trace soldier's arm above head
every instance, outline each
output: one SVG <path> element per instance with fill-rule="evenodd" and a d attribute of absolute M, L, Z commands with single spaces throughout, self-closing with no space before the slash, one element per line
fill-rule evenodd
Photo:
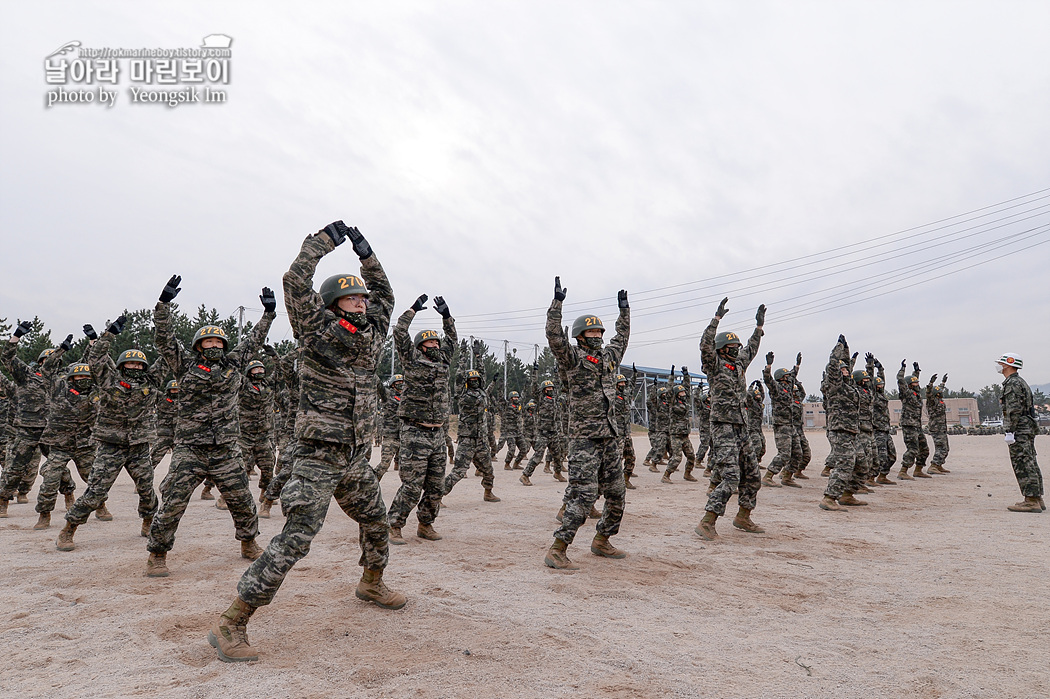
<path fill-rule="evenodd" d="M 401 314 L 393 330 L 393 339 L 398 356 L 401 358 L 402 366 L 415 361 L 415 350 L 409 333 L 409 329 L 416 313 L 411 307 Z"/>
<path fill-rule="evenodd" d="M 163 357 L 158 356 L 148 368 L 147 375 L 147 379 L 152 383 L 159 387 L 164 385 L 166 376 L 169 370 L 166 362 Z"/>
<path fill-rule="evenodd" d="M 714 341 L 717 334 L 720 318 L 714 316 L 704 331 L 700 341 L 700 352 L 702 367 L 704 372 L 711 376 L 717 363 L 717 355 L 714 346 Z"/>
<path fill-rule="evenodd" d="M 572 368 L 579 361 L 569 344 L 569 339 L 563 329 L 562 324 L 562 302 L 554 298 L 548 310 L 545 331 L 549 346 L 559 366 L 559 372 L 564 368 Z"/>
<path fill-rule="evenodd" d="M 53 377 L 61 368 L 63 363 L 62 359 L 66 351 L 59 345 L 51 354 L 46 357 L 41 364 L 41 373 L 49 377 Z"/>
<path fill-rule="evenodd" d="M 839 384 L 843 381 L 839 367 L 839 361 L 848 361 L 848 355 L 844 353 L 849 350 L 841 343 L 836 343 L 829 357 L 829 361 L 825 371 L 825 382 L 829 384 Z"/>
<path fill-rule="evenodd" d="M 897 374 L 897 378 L 898 390 L 902 398 L 907 390 L 908 386 L 905 380 L 905 363 L 902 363 L 901 367 Z"/>
<path fill-rule="evenodd" d="M 619 308 L 619 312 L 615 326 L 616 333 L 610 341 L 607 347 L 611 354 L 611 359 L 618 368 L 629 344 L 630 328 L 630 307 Z"/>
<path fill-rule="evenodd" d="M 764 334 L 763 326 L 756 326 L 745 347 L 740 353 L 738 357 L 738 362 L 743 364 L 745 370 L 758 354 L 761 340 Z"/>
<path fill-rule="evenodd" d="M 682 367 L 683 381 L 683 385 L 685 388 L 687 401 L 691 401 L 692 397 L 692 384 L 691 377 L 686 367 Z"/>
<path fill-rule="evenodd" d="M 158 302 L 153 311 L 154 327 L 154 344 L 174 375 L 179 379 L 183 375 L 184 351 L 174 333 L 171 314 L 170 302 Z M 102 334 L 92 350 L 106 337 L 114 337 L 107 331 Z"/>
<path fill-rule="evenodd" d="M 451 362 L 451 358 L 455 350 L 458 343 L 458 335 L 455 326 L 454 318 L 450 315 L 449 317 L 443 319 L 442 323 L 444 335 L 441 341 L 441 345 L 442 349 L 445 354 L 447 359 Z"/>
<path fill-rule="evenodd" d="M 305 341 L 307 337 L 321 330 L 325 324 L 325 308 L 321 297 L 313 288 L 313 279 L 319 259 L 336 248 L 331 238 L 326 232 L 321 231 L 306 237 L 299 253 L 284 276 L 282 282 L 285 302 L 293 332 Z"/>
<path fill-rule="evenodd" d="M 762 373 L 762 377 L 763 381 L 770 390 L 770 394 L 773 395 L 776 393 L 774 380 L 772 374 L 770 370 L 770 366 L 763 366 Z"/>
<path fill-rule="evenodd" d="M 362 277 L 369 292 L 367 316 L 374 325 L 380 334 L 385 336 L 389 329 L 395 301 L 394 293 L 390 282 L 376 255 L 373 254 L 361 261 Z"/>
<path fill-rule="evenodd" d="M 0 363 L 9 370 L 13 377 L 16 384 L 24 381 L 28 371 L 28 366 L 17 357 L 17 342 L 4 342 L 2 350 L 0 350 Z"/>
<path fill-rule="evenodd" d="M 100 385 L 104 385 L 110 376 L 110 372 L 116 368 L 109 354 L 109 349 L 114 335 L 108 331 L 103 333 L 89 348 L 85 361 L 89 365 L 96 382 Z"/>

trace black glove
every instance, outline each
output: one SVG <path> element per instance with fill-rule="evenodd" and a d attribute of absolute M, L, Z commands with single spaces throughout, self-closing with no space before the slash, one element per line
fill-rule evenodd
<path fill-rule="evenodd" d="M 906 359 L 902 359 L 901 365 L 901 369 L 904 369 L 906 366 Z"/>
<path fill-rule="evenodd" d="M 915 373 L 917 374 L 920 372 L 920 368 L 918 362 L 913 362 L 913 368 Z"/>
<path fill-rule="evenodd" d="M 883 369 L 883 366 L 880 361 L 876 357 L 874 360 L 874 366 L 878 369 Z"/>
<path fill-rule="evenodd" d="M 451 315 L 451 314 L 449 309 L 442 296 L 434 297 L 434 308 L 444 319 L 448 319 Z"/>
<path fill-rule="evenodd" d="M 869 352 L 865 354 L 866 364 L 870 364 L 874 365 L 874 357 L 872 353 Z"/>
<path fill-rule="evenodd" d="M 625 309 L 629 308 L 628 298 L 626 290 L 621 289 L 618 293 L 618 307 L 621 309 Z"/>
<path fill-rule="evenodd" d="M 107 327 L 106 331 L 113 335 L 118 335 L 122 333 L 124 329 L 126 321 L 126 316 L 121 315 Z"/>
<path fill-rule="evenodd" d="M 688 374 L 688 368 L 684 366 L 683 366 L 681 370 L 683 375 L 684 376 Z"/>
<path fill-rule="evenodd" d="M 272 358 L 278 358 L 278 353 L 272 345 L 267 344 L 263 345 L 263 352 Z"/>
<path fill-rule="evenodd" d="M 673 379 L 675 372 L 675 365 L 671 365 L 670 371 L 670 375 L 672 379 Z"/>
<path fill-rule="evenodd" d="M 539 365 L 537 360 L 533 365 L 533 371 L 534 373 L 538 373 L 539 369 Z"/>
<path fill-rule="evenodd" d="M 373 252 L 367 241 L 356 227 L 349 227 L 345 233 L 350 239 L 354 250 L 361 260 L 365 259 L 372 256 Z"/>
<path fill-rule="evenodd" d="M 847 345 L 847 343 L 846 339 L 843 334 L 840 334 L 838 338 L 838 343 L 843 345 Z"/>
<path fill-rule="evenodd" d="M 941 383 L 945 385 L 948 381 L 948 374 L 946 373 L 943 378 Z"/>
<path fill-rule="evenodd" d="M 18 325 L 14 331 L 13 336 L 19 338 L 30 332 L 32 328 L 32 323 L 29 321 L 21 321 Z"/>
<path fill-rule="evenodd" d="M 348 227 L 344 224 L 342 220 L 339 220 L 327 225 L 323 230 L 330 238 L 335 246 L 338 246 L 344 242 L 349 231 Z"/>
<path fill-rule="evenodd" d="M 851 363 L 855 363 L 857 356 L 858 358 L 859 352 L 854 352 L 852 355 L 851 359 Z"/>
<path fill-rule="evenodd" d="M 71 350 L 72 348 L 73 335 L 70 333 L 60 345 L 60 349 L 67 352 Z"/>
<path fill-rule="evenodd" d="M 560 277 L 556 275 L 555 281 L 554 298 L 559 301 L 563 301 L 566 297 L 567 289 L 561 286 Z"/>
<path fill-rule="evenodd" d="M 173 275 L 166 284 L 159 298 L 160 302 L 167 303 L 174 299 L 181 290 L 178 285 L 181 283 L 181 276 L 177 275 Z"/>
<path fill-rule="evenodd" d="M 83 327 L 83 331 L 86 337 L 90 340 L 95 340 L 99 337 L 96 332 L 90 324 L 85 324 Z"/>
<path fill-rule="evenodd" d="M 760 326 L 764 326 L 764 320 L 766 312 L 766 306 L 762 303 L 758 308 L 756 314 L 756 325 Z"/>
<path fill-rule="evenodd" d="M 262 293 L 259 298 L 266 312 L 271 313 L 275 312 L 276 306 L 276 299 L 273 290 L 267 287 L 262 287 Z"/>
<path fill-rule="evenodd" d="M 802 362 L 802 354 L 800 351 L 797 355 L 796 360 L 796 366 L 800 366 Z"/>
<path fill-rule="evenodd" d="M 417 313 L 425 309 L 424 303 L 429 299 L 427 294 L 421 294 L 411 306 L 412 310 Z"/>
<path fill-rule="evenodd" d="M 766 360 L 767 366 L 772 366 L 775 357 L 774 353 L 771 351 L 766 353 Z"/>
<path fill-rule="evenodd" d="M 717 311 L 716 309 L 715 317 L 719 319 L 723 318 L 727 314 L 729 310 L 726 305 L 728 301 L 728 297 L 726 297 L 721 301 Z"/>
<path fill-rule="evenodd" d="M 936 383 L 937 374 L 933 374 L 930 379 L 930 383 L 932 384 Z"/>
<path fill-rule="evenodd" d="M 634 363 L 632 363 L 632 372 L 636 374 L 637 373 L 636 364 Z"/>

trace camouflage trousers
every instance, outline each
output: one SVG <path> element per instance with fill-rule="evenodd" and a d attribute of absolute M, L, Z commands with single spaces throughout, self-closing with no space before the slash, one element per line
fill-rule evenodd
<path fill-rule="evenodd" d="M 753 454 L 746 425 L 711 422 L 712 452 L 710 461 L 713 472 L 712 484 L 718 479 L 715 489 L 710 493 L 705 510 L 720 516 L 724 515 L 726 505 L 733 494 L 737 494 L 740 507 L 752 511 L 757 503 L 757 495 L 760 487 L 761 477 L 758 464 Z"/>
<path fill-rule="evenodd" d="M 300 439 L 295 446 L 290 476 L 279 496 L 287 519 L 282 532 L 272 538 L 261 556 L 248 567 L 238 583 L 238 596 L 250 605 L 257 607 L 269 604 L 294 565 L 309 553 L 312 541 L 322 528 L 333 496 L 344 512 L 358 523 L 361 554 L 358 564 L 370 570 L 383 570 L 388 562 L 388 536 L 387 515 L 377 475 L 364 458 L 368 451 L 366 443 L 352 446 Z"/>
<path fill-rule="evenodd" d="M 766 441 L 763 429 L 749 429 L 749 438 L 751 443 L 752 451 L 756 462 L 761 469 L 761 463 L 766 453 Z"/>
<path fill-rule="evenodd" d="M 929 447 L 922 429 L 918 427 L 914 427 L 902 426 L 906 450 L 901 461 L 901 467 L 906 470 L 914 464 L 920 467 L 924 467 L 929 456 Z"/>
<path fill-rule="evenodd" d="M 523 436 L 519 438 L 519 454 L 516 463 L 519 464 L 527 457 L 532 448 L 533 439 Z"/>
<path fill-rule="evenodd" d="M 446 457 L 444 434 L 441 428 L 430 428 L 404 422 L 400 435 L 402 454 L 400 473 L 402 483 L 391 504 L 389 511 L 389 523 L 391 527 L 402 528 L 413 508 L 418 506 L 417 517 L 420 524 L 432 524 L 438 515 L 445 486 L 445 461 Z"/>
<path fill-rule="evenodd" d="M 800 472 L 800 464 L 802 460 L 802 453 L 801 440 L 797 431 L 792 425 L 774 425 L 774 440 L 777 452 L 768 468 L 769 472 L 777 474 L 786 469 L 786 473 L 793 474 Z"/>
<path fill-rule="evenodd" d="M 585 522 L 590 511 L 600 496 L 605 498 L 602 515 L 596 526 L 597 533 L 610 537 L 618 533 L 624 511 L 626 490 L 620 460 L 622 445 L 618 437 L 602 438 L 573 438 L 569 440 L 568 457 L 568 483 L 564 498 L 565 508 L 562 523 L 553 537 L 571 545 L 579 527 Z"/>
<path fill-rule="evenodd" d="M 875 476 L 875 459 L 876 449 L 873 432 L 867 432 L 862 430 L 857 434 L 856 445 L 856 457 L 853 476 L 847 489 L 852 492 L 859 490 L 866 480 Z"/>
<path fill-rule="evenodd" d="M 892 436 L 889 432 L 875 431 L 876 460 L 879 474 L 884 476 L 888 474 L 896 460 L 897 456 L 894 442 Z"/>
<path fill-rule="evenodd" d="M 636 456 L 632 439 L 628 431 L 627 435 L 620 438 L 623 444 L 621 450 L 623 462 L 623 472 L 625 477 L 632 477 L 634 468 L 636 464 Z"/>
<path fill-rule="evenodd" d="M 261 493 L 265 493 L 274 473 L 275 467 L 275 460 L 274 449 L 268 435 L 259 437 L 242 437 L 240 445 L 246 471 L 250 472 L 254 466 L 260 472 L 259 486 Z"/>
<path fill-rule="evenodd" d="M 517 458 L 517 464 L 524 458 L 524 440 L 520 435 L 514 434 L 502 435 L 496 449 L 496 454 L 506 443 L 507 449 L 505 459 L 505 463 L 509 465 Z"/>
<path fill-rule="evenodd" d="M 935 447 L 934 453 L 931 459 L 931 465 L 943 466 L 947 459 L 949 451 L 949 439 L 947 433 L 932 433 L 930 435 Z"/>
<path fill-rule="evenodd" d="M 856 468 L 858 447 L 858 434 L 835 430 L 828 431 L 827 435 L 831 450 L 826 463 L 832 470 L 824 495 L 832 498 L 837 499 L 850 489 L 851 485 L 854 481 L 854 472 Z"/>
<path fill-rule="evenodd" d="M 491 489 L 494 484 L 494 473 L 491 462 L 487 441 L 483 439 L 459 437 L 453 470 L 444 478 L 444 494 L 448 494 L 458 482 L 464 478 L 472 464 L 482 473 L 482 488 Z"/>
<path fill-rule="evenodd" d="M 812 457 L 811 449 L 803 428 L 800 426 L 796 426 L 796 431 L 798 435 L 800 444 L 800 460 L 797 473 L 804 471 L 811 461 Z"/>
<path fill-rule="evenodd" d="M 567 463 L 569 447 L 569 440 L 565 433 L 560 433 L 551 440 L 547 456 L 547 460 L 550 462 L 555 473 L 561 473 L 563 469 L 563 464 Z"/>
<path fill-rule="evenodd" d="M 699 443 L 696 452 L 696 465 L 700 466 L 711 448 L 711 440 L 710 423 L 701 426 L 699 430 Z"/>
<path fill-rule="evenodd" d="M 295 447 L 295 441 L 291 440 L 279 448 L 278 458 L 274 476 L 269 483 L 265 492 L 262 497 L 272 502 L 277 501 L 284 486 L 287 482 L 291 474 Z"/>
<path fill-rule="evenodd" d="M 554 435 L 539 433 L 534 442 L 534 451 L 532 456 L 525 467 L 523 475 L 530 478 L 543 458 L 546 451 L 549 457 L 555 454 L 555 443 L 559 437 Z M 555 472 L 560 473 L 562 469 L 562 463 L 560 459 L 555 460 Z"/>
<path fill-rule="evenodd" d="M 655 463 L 661 460 L 665 455 L 669 454 L 669 447 L 670 437 L 668 432 L 659 432 L 649 431 L 649 439 L 651 447 L 645 458 L 645 463 Z"/>
<path fill-rule="evenodd" d="M 66 513 L 65 518 L 70 524 L 78 526 L 86 522 L 89 515 L 104 503 L 121 470 L 125 470 L 134 482 L 139 499 L 138 514 L 140 518 L 152 517 L 158 510 L 158 501 L 153 486 L 154 474 L 150 459 L 150 445 L 146 443 L 131 445 L 118 445 L 106 442 L 99 442 L 85 493 L 76 500 L 72 508 Z"/>
<path fill-rule="evenodd" d="M 96 456 L 95 444 L 79 448 L 67 449 L 54 447 L 50 448 L 48 457 L 41 470 L 42 482 L 37 496 L 36 513 L 51 513 L 55 507 L 58 493 L 71 494 L 76 490 L 68 466 L 69 461 L 73 462 L 81 478 L 85 483 L 89 482 L 90 472 Z"/>
<path fill-rule="evenodd" d="M 256 507 L 249 489 L 249 480 L 243 461 L 239 443 L 216 445 L 191 445 L 175 444 L 168 473 L 161 486 L 162 504 L 151 525 L 146 549 L 152 553 L 166 553 L 173 548 L 176 531 L 193 493 L 200 484 L 210 478 L 225 500 L 234 523 L 237 541 L 251 541 L 258 535 L 258 520 Z"/>
<path fill-rule="evenodd" d="M 448 456 L 449 463 L 453 463 L 455 458 L 455 446 L 449 434 L 447 425 L 444 429 L 444 440 Z"/>
<path fill-rule="evenodd" d="M 1034 435 L 1015 434 L 1015 442 L 1009 445 L 1009 453 L 1012 467 L 1021 492 L 1024 497 L 1042 497 L 1044 493 L 1042 474 L 1037 462 Z"/>
<path fill-rule="evenodd" d="M 174 444 L 173 435 L 158 435 L 157 439 L 151 444 L 150 457 L 152 466 L 155 471 L 167 453 L 173 449 Z"/>
<path fill-rule="evenodd" d="M 380 462 L 375 468 L 375 472 L 380 479 L 389 469 L 392 462 L 395 464 L 395 468 L 400 468 L 400 438 L 398 433 L 384 433 L 382 437 L 382 445 Z"/>
<path fill-rule="evenodd" d="M 687 469 L 691 470 L 695 466 L 696 458 L 691 442 L 689 433 L 683 435 L 669 435 L 669 444 L 670 454 L 666 471 L 670 473 L 677 471 L 678 466 L 681 462 L 684 454 Z"/>
<path fill-rule="evenodd" d="M 36 455 L 43 429 L 25 430 L 20 429 L 15 432 L 8 442 L 5 467 L 0 479 L 0 500 L 12 500 L 16 494 L 27 494 L 31 488 L 37 474 Z"/>

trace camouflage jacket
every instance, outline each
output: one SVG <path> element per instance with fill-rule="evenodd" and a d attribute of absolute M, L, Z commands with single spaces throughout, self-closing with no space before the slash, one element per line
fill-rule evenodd
<path fill-rule="evenodd" d="M 947 428 L 946 407 L 943 399 L 944 383 L 936 387 L 932 381 L 926 386 L 926 407 L 928 418 L 928 425 L 930 434 L 947 434 Z"/>
<path fill-rule="evenodd" d="M 862 386 L 855 386 L 858 394 L 858 427 L 860 432 L 869 433 L 873 432 L 874 389 L 866 388 Z"/>
<path fill-rule="evenodd" d="M 686 391 L 685 399 L 679 399 L 676 390 L 672 386 L 673 395 L 669 393 L 669 419 L 668 430 L 670 434 L 677 436 L 687 435 L 691 432 L 692 402 L 692 394 L 691 379 L 686 372 L 682 385 Z"/>
<path fill-rule="evenodd" d="M 536 396 L 536 427 L 537 433 L 546 437 L 552 437 L 560 431 L 562 422 L 560 414 L 560 407 L 557 395 L 549 396 L 541 393 Z"/>
<path fill-rule="evenodd" d="M 535 409 L 529 409 L 527 406 L 522 413 L 523 427 L 523 437 L 531 442 L 531 441 L 535 440 L 536 435 L 537 419 Z"/>
<path fill-rule="evenodd" d="M 1035 435 L 1038 430 L 1035 418 L 1033 393 L 1026 381 L 1017 373 L 1013 373 L 1004 380 L 1000 399 L 1003 413 L 1003 428 L 1004 432 L 1020 435 Z"/>
<path fill-rule="evenodd" d="M 399 413 L 401 420 L 409 423 L 441 425 L 448 418 L 450 410 L 448 385 L 451 359 L 458 343 L 453 317 L 443 319 L 444 336 L 440 338 L 440 358 L 436 361 L 430 360 L 415 346 L 408 330 L 416 313 L 410 307 L 399 318 L 393 332 L 394 342 L 403 371 L 405 381 Z"/>
<path fill-rule="evenodd" d="M 464 385 L 460 389 L 457 396 L 459 408 L 459 418 L 457 440 L 468 438 L 486 440 L 485 427 L 485 414 L 487 403 L 487 398 L 485 390 L 479 386 L 473 389 L 468 388 Z"/>
<path fill-rule="evenodd" d="M 500 436 L 517 436 L 521 434 L 523 429 L 522 416 L 522 405 L 520 401 L 516 404 L 500 395 L 496 380 L 492 380 L 488 389 L 490 405 L 498 405 L 500 417 Z"/>
<path fill-rule="evenodd" d="M 789 372 L 789 381 L 774 380 L 769 367 L 764 367 L 762 371 L 763 381 L 767 388 L 772 407 L 772 422 L 775 428 L 794 425 L 793 410 L 798 400 L 795 390 L 794 377 L 794 372 Z"/>
<path fill-rule="evenodd" d="M 368 444 L 374 435 L 376 400 L 376 366 L 389 326 L 394 302 L 392 287 L 376 255 L 372 255 L 360 262 L 361 274 L 369 292 L 365 327 L 357 327 L 326 308 L 320 296 L 313 288 L 313 278 L 318 261 L 335 248 L 328 234 L 319 233 L 307 237 L 300 252 L 283 279 L 285 299 L 293 329 L 303 344 L 298 364 L 299 399 L 295 425 L 295 438 L 351 445 Z"/>
<path fill-rule="evenodd" d="M 874 431 L 882 433 L 887 433 L 891 430 L 889 407 L 889 399 L 884 389 L 880 390 L 876 388 L 873 392 L 872 417 L 872 422 Z M 885 373 L 883 367 L 878 367 L 878 376 L 885 384 Z"/>
<path fill-rule="evenodd" d="M 858 387 L 853 383 L 852 378 L 842 376 L 839 366 L 839 361 L 844 361 L 848 364 L 850 360 L 847 346 L 837 342 L 831 353 L 822 384 L 822 390 L 826 407 L 827 425 L 828 431 L 840 431 L 855 434 L 859 432 L 859 405 L 860 399 Z"/>
<path fill-rule="evenodd" d="M 379 401 L 381 406 L 381 431 L 384 436 L 398 436 L 400 429 L 400 422 L 399 411 L 401 400 L 401 392 L 379 381 L 377 388 Z"/>
<path fill-rule="evenodd" d="M 616 393 L 616 375 L 629 341 L 630 327 L 630 308 L 621 309 L 615 325 L 616 335 L 600 350 L 594 351 L 570 344 L 570 340 L 562 326 L 562 302 L 554 299 L 547 313 L 546 333 L 548 344 L 556 359 L 559 369 L 567 381 L 568 435 L 573 438 L 605 438 L 619 436 L 620 432 L 615 413 Z"/>
<path fill-rule="evenodd" d="M 748 421 L 748 429 L 750 433 L 754 434 L 756 433 L 761 434 L 763 429 L 764 405 L 764 398 L 761 400 L 756 399 L 754 395 L 749 391 L 747 395 L 746 402 Z"/>
<path fill-rule="evenodd" d="M 40 441 L 53 448 L 76 450 L 89 447 L 93 444 L 92 431 L 96 418 L 100 397 L 96 389 L 83 394 L 76 391 L 67 379 L 59 379 L 55 381 L 51 396 L 48 422 Z"/>
<path fill-rule="evenodd" d="M 295 432 L 296 416 L 299 404 L 299 384 L 298 363 L 302 355 L 302 347 L 298 347 L 279 358 L 275 363 L 275 375 L 276 392 L 275 403 L 278 410 L 278 433 L 283 440 L 291 439 Z"/>
<path fill-rule="evenodd" d="M 178 409 L 177 399 L 170 398 L 170 395 L 165 395 L 161 398 L 158 398 L 156 404 L 156 432 L 158 436 L 165 437 L 171 437 L 174 435 Z"/>
<path fill-rule="evenodd" d="M 698 424 L 699 430 L 702 434 L 706 434 L 710 428 L 710 424 L 711 406 L 709 394 L 705 391 L 701 390 L 694 393 L 694 409 Z"/>
<path fill-rule="evenodd" d="M 758 351 L 764 331 L 757 326 L 746 345 L 741 347 L 735 359 L 724 359 L 718 355 L 714 347 L 714 343 L 718 330 L 719 318 L 712 319 L 702 336 L 700 347 L 702 364 L 710 385 L 709 391 L 711 406 L 711 422 L 746 425 L 745 401 L 746 397 L 746 370 Z"/>
<path fill-rule="evenodd" d="M 155 434 L 156 399 L 162 395 L 166 368 L 162 359 L 158 358 L 148 369 L 143 379 L 128 379 L 118 370 L 109 354 L 109 348 L 114 335 L 105 331 L 91 346 L 88 352 L 87 361 L 97 385 L 100 398 L 93 436 L 96 441 L 122 446 L 129 446 L 151 442 Z M 146 358 L 143 354 L 142 361 L 145 365 Z"/>
<path fill-rule="evenodd" d="M 637 374 L 633 374 L 626 387 L 622 392 L 618 387 L 615 406 L 617 419 L 621 430 L 621 436 L 629 436 L 631 433 L 631 409 L 637 394 Z"/>
<path fill-rule="evenodd" d="M 901 367 L 897 375 L 898 388 L 902 405 L 900 423 L 902 427 L 914 427 L 921 428 L 921 423 L 923 396 L 920 390 L 912 389 L 905 377 L 905 368 Z"/>
<path fill-rule="evenodd" d="M 17 388 L 11 405 L 12 415 L 11 424 L 15 429 L 32 430 L 43 430 L 47 425 L 50 398 L 56 376 L 61 366 L 64 350 L 57 348 L 37 366 L 31 367 L 16 356 L 18 343 L 4 342 L 0 355 L 0 364 L 8 369 Z"/>
<path fill-rule="evenodd" d="M 649 395 L 649 432 L 668 433 L 670 424 L 671 403 L 669 399 L 669 389 L 661 395 L 659 392 L 657 383 L 654 381 L 653 388 Z"/>
<path fill-rule="evenodd" d="M 0 445 L 6 444 L 11 427 L 12 409 L 16 392 L 16 385 L 7 378 L 4 374 L 0 373 Z"/>
<path fill-rule="evenodd" d="M 265 312 L 257 325 L 218 361 L 208 360 L 196 350 L 184 348 L 175 336 L 172 324 L 170 304 L 158 302 L 154 310 L 155 344 L 179 385 L 178 414 L 176 425 L 176 435 L 180 444 L 200 446 L 236 443 L 240 436 L 239 412 L 240 390 L 247 364 L 263 344 L 275 314 Z"/>
<path fill-rule="evenodd" d="M 239 415 L 240 433 L 242 437 L 253 439 L 272 439 L 274 427 L 274 406 L 275 402 L 274 391 L 267 382 L 253 381 L 251 377 L 245 376 L 242 381 L 239 393 Z"/>

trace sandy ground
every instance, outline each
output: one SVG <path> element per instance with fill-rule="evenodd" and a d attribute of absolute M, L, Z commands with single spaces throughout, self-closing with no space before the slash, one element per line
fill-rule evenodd
<path fill-rule="evenodd" d="M 0 697 L 387 697 L 1009 697 L 1050 695 L 1047 600 L 1050 596 L 1050 516 L 1006 512 L 1019 496 L 1001 437 L 952 437 L 951 475 L 882 488 L 867 507 L 834 514 L 818 510 L 827 441 L 820 432 L 809 434 L 815 457 L 803 489 L 763 489 L 754 517 L 769 533 L 744 534 L 720 519 L 721 543 L 705 544 L 693 532 L 705 500 L 705 483 L 661 485 L 658 474 L 640 470 L 616 544 L 631 554 L 623 561 L 600 559 L 587 552 L 594 522 L 584 525 L 569 554 L 583 569 L 569 574 L 543 567 L 563 487 L 539 472 L 527 489 L 497 463 L 498 504 L 482 503 L 480 479 L 468 476 L 449 497 L 436 525 L 445 540 L 394 547 L 385 579 L 410 597 L 406 608 L 391 612 L 357 600 L 352 593 L 359 577 L 356 525 L 335 506 L 310 555 L 294 569 L 272 605 L 257 612 L 248 630 L 261 662 L 221 664 L 205 638 L 210 625 L 229 603 L 244 567 L 228 514 L 197 498 L 191 503 L 169 561 L 172 577 L 153 581 L 144 577 L 145 552 L 130 479 L 122 474 L 108 503 L 116 518 L 107 524 L 93 519 L 78 530 L 76 552 L 55 551 L 62 504 L 49 531 L 33 531 L 33 505 L 11 505 L 11 518 L 0 521 L 2 590 Z M 280 530 L 283 518 L 261 520 L 261 545 Z M 389 474 L 382 483 L 388 504 L 399 481 Z M 1040 436 L 1037 447 L 1050 454 L 1050 438 Z M 645 438 L 635 437 L 636 448 L 644 455 Z"/>

